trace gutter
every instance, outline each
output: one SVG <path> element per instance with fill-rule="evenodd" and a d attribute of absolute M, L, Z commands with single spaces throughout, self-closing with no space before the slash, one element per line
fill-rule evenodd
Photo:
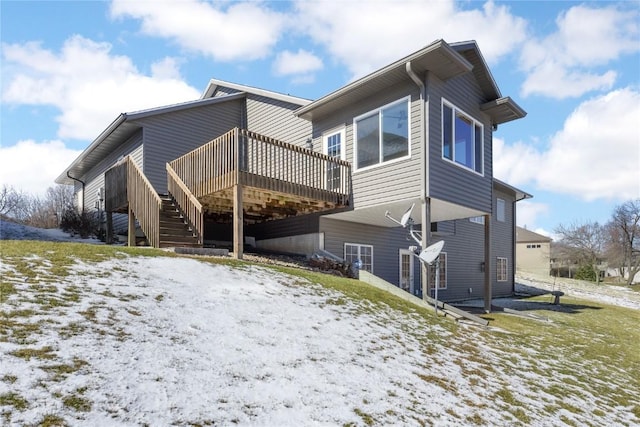
<path fill-rule="evenodd" d="M 82 209 L 84 212 L 85 208 L 85 182 L 77 178 L 71 176 L 69 170 L 67 170 L 66 175 L 69 178 L 82 184 Z"/>
<path fill-rule="evenodd" d="M 429 184 L 427 169 L 429 151 L 427 133 L 427 117 L 425 109 L 426 99 L 426 85 L 418 76 L 412 68 L 411 60 L 405 63 L 405 69 L 408 75 L 419 88 L 420 96 L 420 120 L 421 124 L 420 129 L 420 145 L 421 149 L 420 164 L 421 175 L 420 184 L 420 201 L 422 206 L 421 213 L 421 223 L 422 233 L 421 250 L 427 249 L 430 240 L 431 222 L 431 210 L 430 201 L 428 198 L 429 192 L 428 188 Z M 428 290 L 428 271 L 425 264 L 421 262 L 421 286 L 423 294 L 423 299 L 426 299 Z"/>

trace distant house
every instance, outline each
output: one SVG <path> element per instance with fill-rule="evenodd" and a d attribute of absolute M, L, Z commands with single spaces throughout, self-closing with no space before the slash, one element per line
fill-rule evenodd
<path fill-rule="evenodd" d="M 532 196 L 493 177 L 492 135 L 499 125 L 524 117 L 526 113 L 511 98 L 502 96 L 475 41 L 448 44 L 441 39 L 315 101 L 212 79 L 199 101 L 121 115 L 56 179 L 60 183 L 74 184 L 80 206 L 92 207 L 104 193 L 103 209 L 108 213 L 110 229 L 135 229 L 137 223 L 153 246 L 229 244 L 236 257 L 242 257 L 245 241 L 267 249 L 308 255 L 321 249 L 349 262 L 357 262 L 362 268 L 412 293 L 433 292 L 433 284 L 409 248 L 406 230 L 384 217 L 387 211 L 397 217 L 414 203 L 414 220 L 422 231 L 422 247 L 443 239 L 445 243 L 440 265 L 439 297 L 445 301 L 484 297 L 487 307 L 492 297 L 513 293 L 515 265 L 515 202 Z"/>
<path fill-rule="evenodd" d="M 549 275 L 551 266 L 551 245 L 552 239 L 546 236 L 534 232 L 521 227 L 516 227 L 516 271 L 533 273 L 543 275 Z"/>

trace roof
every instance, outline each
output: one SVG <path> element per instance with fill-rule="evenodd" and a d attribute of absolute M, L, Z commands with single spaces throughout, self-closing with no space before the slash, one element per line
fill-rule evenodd
<path fill-rule="evenodd" d="M 479 84 L 487 101 L 480 108 L 490 116 L 494 125 L 524 117 L 527 113 L 507 96 L 503 98 L 475 41 L 468 41 L 449 44 L 442 40 L 437 40 L 425 47 L 403 58 L 341 88 L 299 109 L 295 113 L 300 117 L 310 120 L 314 120 L 331 112 L 362 100 L 392 85 L 410 79 L 407 73 L 407 64 L 409 64 L 414 72 L 420 75 L 428 71 L 434 74 L 441 80 L 446 80 L 469 72 L 473 73 Z"/>
<path fill-rule="evenodd" d="M 516 243 L 529 243 L 533 242 L 544 243 L 551 242 L 553 239 L 518 226 L 516 228 Z"/>
<path fill-rule="evenodd" d="M 211 79 L 204 92 L 203 91 L 202 99 L 213 97 L 219 87 L 223 87 L 230 88 L 236 91 L 241 92 L 249 93 L 282 101 L 301 106 L 305 106 L 311 102 L 310 100 L 276 92 L 266 90 L 250 86 L 243 85 L 216 79 Z"/>
<path fill-rule="evenodd" d="M 79 178 L 100 162 L 107 155 L 133 135 L 142 125 L 136 121 L 147 117 L 211 105 L 225 102 L 245 97 L 244 92 L 235 94 L 206 99 L 202 99 L 188 102 L 128 113 L 121 113 L 64 171 L 56 178 L 55 182 L 61 184 L 73 184 L 74 180 L 70 178 L 69 174 L 75 178 Z"/>
<path fill-rule="evenodd" d="M 515 200 L 516 202 L 521 200 L 528 199 L 534 196 L 506 183 L 495 178 L 493 178 L 493 185 L 498 188 L 504 191 L 515 194 Z"/>

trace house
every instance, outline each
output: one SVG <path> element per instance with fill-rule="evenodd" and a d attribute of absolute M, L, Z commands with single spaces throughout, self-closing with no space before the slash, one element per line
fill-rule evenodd
<path fill-rule="evenodd" d="M 551 266 L 551 245 L 552 239 L 546 236 L 534 232 L 521 227 L 516 227 L 516 270 L 518 271 L 538 274 L 543 275 L 549 275 Z"/>
<path fill-rule="evenodd" d="M 232 242 L 235 255 L 241 258 L 245 240 L 263 248 L 309 254 L 322 249 L 348 261 L 359 261 L 362 268 L 419 296 L 432 280 L 425 267 L 421 267 L 409 249 L 406 230 L 387 219 L 385 212 L 397 217 L 414 204 L 414 221 L 422 230 L 422 248 L 445 239 L 440 269 L 439 297 L 445 301 L 484 297 L 487 310 L 492 297 L 513 293 L 515 248 L 515 202 L 532 196 L 493 177 L 492 133 L 501 124 L 524 117 L 526 113 L 511 98 L 502 96 L 475 41 L 450 44 L 440 39 L 418 51 L 314 101 L 212 79 L 200 100 L 120 116 L 57 178 L 58 183 L 74 184 L 80 206 L 91 207 L 103 198 L 111 229 L 128 228 L 130 237 L 137 221 L 152 246 Z M 176 223 L 176 209 L 188 224 Z"/>

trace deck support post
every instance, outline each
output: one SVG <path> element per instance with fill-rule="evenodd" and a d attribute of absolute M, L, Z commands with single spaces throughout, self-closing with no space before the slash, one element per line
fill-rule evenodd
<path fill-rule="evenodd" d="M 233 251 L 235 259 L 243 259 L 243 246 L 244 242 L 243 233 L 243 187 L 239 184 L 235 184 L 233 188 Z"/>
<path fill-rule="evenodd" d="M 128 246 L 133 247 L 131 246 L 136 246 L 136 241 L 135 237 L 136 233 L 135 226 L 135 217 L 131 207 L 131 205 L 129 205 L 128 210 Z"/>
<path fill-rule="evenodd" d="M 492 289 L 492 276 L 491 269 L 492 271 L 491 242 L 491 215 L 485 215 L 484 218 L 484 309 L 486 313 L 491 313 Z"/>
<path fill-rule="evenodd" d="M 108 245 L 113 243 L 113 225 L 112 212 L 107 210 L 106 215 L 106 232 L 105 241 Z"/>

